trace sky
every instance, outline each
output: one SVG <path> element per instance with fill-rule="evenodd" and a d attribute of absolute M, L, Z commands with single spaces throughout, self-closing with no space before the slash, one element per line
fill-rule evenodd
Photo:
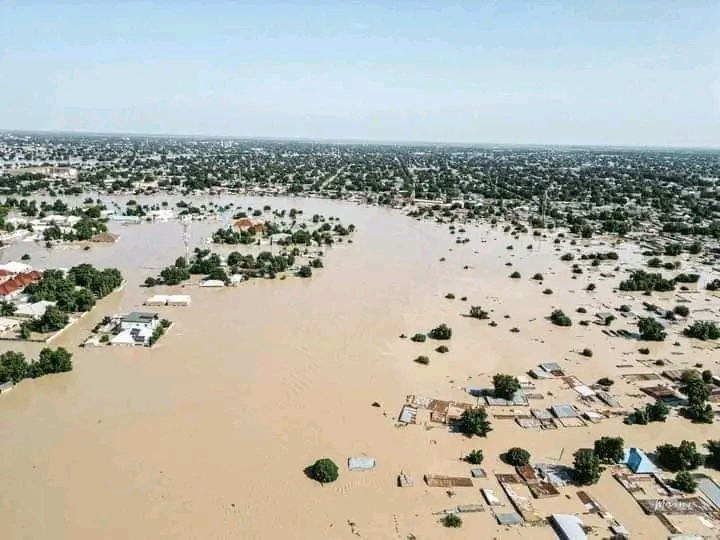
<path fill-rule="evenodd" d="M 170 1 L 137 2 L 118 0 L 0 0 L 0 130 L 15 130 L 229 136 L 267 138 L 528 144 L 720 147 L 720 0 L 491 1 L 411 0 L 258 2 L 206 0 L 202 2 Z"/>

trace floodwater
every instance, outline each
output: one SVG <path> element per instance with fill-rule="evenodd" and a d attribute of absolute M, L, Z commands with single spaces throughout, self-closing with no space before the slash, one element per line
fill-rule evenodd
<path fill-rule="evenodd" d="M 416 222 L 392 210 L 319 200 L 236 198 L 236 206 L 291 208 L 337 217 L 358 227 L 352 242 L 328 248 L 324 267 L 310 279 L 256 280 L 228 289 L 172 288 L 192 295 L 193 307 L 157 309 L 176 324 L 155 348 L 76 348 L 102 316 L 138 309 L 151 292 L 137 285 L 183 253 L 182 226 L 176 222 L 111 227 L 122 236 L 116 245 L 46 250 L 40 244 L 16 244 L 2 252 L 4 262 L 28 252 L 37 267 L 66 267 L 80 262 L 119 267 L 130 281 L 124 291 L 114 294 L 52 344 L 73 348 L 75 369 L 70 373 L 25 382 L 0 399 L 0 520 L 3 538 L 409 538 L 463 537 L 488 531 L 498 538 L 555 538 L 549 528 L 511 530 L 495 526 L 491 513 L 468 517 L 462 531 L 444 531 L 431 514 L 458 503 L 482 502 L 477 488 L 451 501 L 443 491 L 422 486 L 423 473 L 467 474 L 467 466 L 457 459 L 479 444 L 440 429 L 428 430 L 421 426 L 394 427 L 406 394 L 421 393 L 449 399 L 463 399 L 462 387 L 486 380 L 498 368 L 518 373 L 538 363 L 570 356 L 570 350 L 586 346 L 618 356 L 628 354 L 635 346 L 609 342 L 596 328 L 552 329 L 544 319 L 557 304 L 572 312 L 577 305 L 599 306 L 610 301 L 609 285 L 591 296 L 582 291 L 591 277 L 572 282 L 551 242 L 526 236 L 507 252 L 508 237 L 496 230 L 469 227 L 470 244 L 456 245 L 446 226 Z M 556 458 L 562 446 L 574 451 L 573 435 L 587 446 L 604 428 L 595 426 L 566 430 L 553 440 L 544 433 L 525 433 L 512 423 L 497 424 L 485 447 L 489 470 L 499 464 L 495 454 L 519 440 L 547 459 Z M 443 321 L 454 328 L 449 354 L 435 354 L 433 344 L 413 344 L 397 336 L 427 330 Z M 325 488 L 307 479 L 302 470 L 319 457 L 332 457 L 340 467 L 341 478 Z M 624 505 L 615 511 L 640 524 L 639 538 L 656 538 L 665 529 Z M 376 457 L 377 469 L 367 473 L 348 473 L 345 459 L 356 454 Z M 459 315 L 479 303 L 494 310 L 497 329 Z M 194 246 L 223 223 L 215 221 L 191 225 Z M 415 476 L 415 488 L 397 489 L 396 476 L 402 470 Z M 427 368 L 411 362 L 419 353 L 432 355 Z M 535 271 L 547 274 L 544 286 L 527 280 Z M 622 497 L 615 483 L 604 488 L 608 499 Z M 523 272 L 522 283 L 506 278 L 513 268 Z M 574 355 L 577 373 L 593 372 Z M 650 441 L 662 436 L 661 428 L 648 427 Z M 554 296 L 540 294 L 548 285 L 556 290 Z M 446 292 L 456 293 L 457 301 L 444 300 Z M 582 511 L 575 500 L 567 511 Z"/>

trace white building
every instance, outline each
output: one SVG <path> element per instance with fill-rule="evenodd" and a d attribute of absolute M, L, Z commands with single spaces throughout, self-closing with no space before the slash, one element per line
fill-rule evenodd
<path fill-rule="evenodd" d="M 137 312 L 132 312 L 120 318 L 120 327 L 122 331 L 137 329 L 149 330 L 151 334 L 159 324 L 159 317 L 157 313 Z"/>
<path fill-rule="evenodd" d="M 111 345 L 147 346 L 154 331 L 149 328 L 139 327 L 124 330 L 119 333 L 110 340 Z"/>
<path fill-rule="evenodd" d="M 14 315 L 20 317 L 38 319 L 44 315 L 49 306 L 55 306 L 57 302 L 43 300 L 33 303 L 18 303 Z"/>

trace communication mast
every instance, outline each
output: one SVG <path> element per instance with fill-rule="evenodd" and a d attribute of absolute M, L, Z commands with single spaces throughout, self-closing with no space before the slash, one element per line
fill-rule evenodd
<path fill-rule="evenodd" d="M 190 254 L 190 229 L 189 231 L 190 223 L 190 219 L 187 217 L 183 217 L 181 220 L 183 231 L 183 241 L 185 252 L 185 259 L 189 264 Z"/>

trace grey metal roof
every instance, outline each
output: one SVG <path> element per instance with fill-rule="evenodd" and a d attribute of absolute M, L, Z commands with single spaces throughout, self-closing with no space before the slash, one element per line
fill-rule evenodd
<path fill-rule="evenodd" d="M 158 317 L 157 313 L 141 312 L 132 312 L 122 317 L 122 322 L 133 323 L 145 323 L 150 322 Z"/>
<path fill-rule="evenodd" d="M 556 533 L 561 540 L 587 540 L 587 536 L 583 529 L 581 520 L 576 515 L 560 514 L 552 514 L 550 519 Z"/>
<path fill-rule="evenodd" d="M 511 512 L 507 513 L 499 513 L 495 515 L 496 518 L 499 524 L 504 525 L 515 525 L 522 524 L 524 520 L 517 512 Z"/>
<path fill-rule="evenodd" d="M 571 404 L 559 404 L 551 406 L 551 410 L 556 417 L 561 418 L 569 418 L 576 417 L 578 413 L 574 406 Z"/>
<path fill-rule="evenodd" d="M 703 495 L 712 502 L 713 505 L 720 509 L 720 487 L 711 478 L 704 475 L 696 475 L 696 479 L 698 483 L 698 488 Z"/>

